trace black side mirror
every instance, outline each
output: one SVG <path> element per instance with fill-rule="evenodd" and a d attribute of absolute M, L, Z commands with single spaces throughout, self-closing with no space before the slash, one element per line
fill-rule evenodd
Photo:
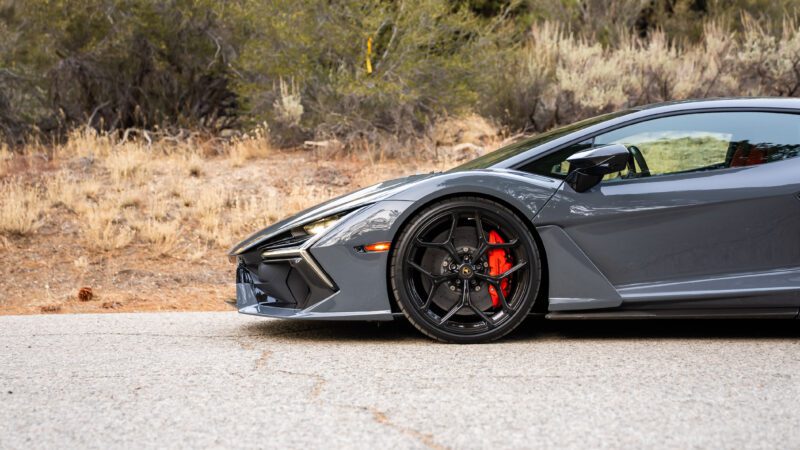
<path fill-rule="evenodd" d="M 626 146 L 619 144 L 612 144 L 575 153 L 566 160 L 571 164 L 565 181 L 577 192 L 584 192 L 599 184 L 605 175 L 622 171 L 629 163 L 631 155 Z"/>

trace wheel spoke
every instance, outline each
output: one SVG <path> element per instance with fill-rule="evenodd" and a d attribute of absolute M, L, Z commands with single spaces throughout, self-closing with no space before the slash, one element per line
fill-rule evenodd
<path fill-rule="evenodd" d="M 487 242 L 484 231 L 481 217 L 478 211 L 475 211 L 475 220 L 477 239 L 479 249 L 483 244 Z"/>
<path fill-rule="evenodd" d="M 477 240 L 477 248 L 474 256 L 472 260 L 475 261 L 479 261 L 487 249 L 488 240 L 486 239 L 485 232 L 483 228 L 483 223 L 480 215 L 478 211 L 475 211 L 475 221 Z"/>
<path fill-rule="evenodd" d="M 457 273 L 447 273 L 442 275 L 436 276 L 432 276 L 431 281 L 431 286 L 426 299 L 422 306 L 422 310 L 428 310 L 433 299 L 435 293 L 440 285 L 444 282 L 452 279 L 457 277 Z"/>
<path fill-rule="evenodd" d="M 443 316 L 440 321 L 440 325 L 444 324 L 455 314 L 462 309 L 470 304 L 470 299 L 469 280 L 463 280 L 462 289 L 462 293 L 460 301 Z"/>
<path fill-rule="evenodd" d="M 477 249 L 473 258 L 473 261 L 477 262 L 481 259 L 488 248 L 488 244 L 485 241 L 480 243 Z"/>
<path fill-rule="evenodd" d="M 434 282 L 439 283 L 459 277 L 457 273 L 445 273 L 445 274 L 437 276 L 436 275 L 433 279 Z"/>
<path fill-rule="evenodd" d="M 441 319 L 439 323 L 440 325 L 444 325 L 450 318 L 463 308 L 463 305 L 459 302 L 444 315 Z"/>
<path fill-rule="evenodd" d="M 501 243 L 489 243 L 488 245 L 489 247 L 494 249 L 501 248 L 512 248 L 517 246 L 519 241 L 516 239 L 510 240 L 512 241 Z"/>
<path fill-rule="evenodd" d="M 431 304 L 435 293 L 438 289 L 440 285 L 440 283 L 436 281 L 434 281 L 431 286 L 427 298 L 421 308 L 424 312 L 430 308 L 430 304 Z"/>
<path fill-rule="evenodd" d="M 493 320 L 489 317 L 481 310 L 473 304 L 470 301 L 469 307 L 486 323 L 488 328 L 491 329 L 495 327 Z"/>
<path fill-rule="evenodd" d="M 471 303 L 470 291 L 469 281 L 465 279 L 465 280 L 462 281 L 462 292 L 461 303 L 462 307 L 467 305 Z"/>
<path fill-rule="evenodd" d="M 499 276 L 498 277 L 499 280 L 506 278 L 527 265 L 527 261 L 520 261 L 519 263 L 508 270 Z"/>
<path fill-rule="evenodd" d="M 432 248 L 437 248 L 444 249 L 455 262 L 460 261 L 460 257 L 453 243 L 453 241 L 458 222 L 458 214 L 453 212 L 450 216 L 450 226 L 447 237 L 444 242 L 430 242 L 424 241 L 419 238 L 415 238 L 416 245 L 421 247 Z"/>
<path fill-rule="evenodd" d="M 451 224 L 449 232 L 447 237 L 446 242 L 451 244 L 452 245 L 453 240 L 458 221 L 458 214 L 454 213 L 450 216 L 451 220 Z"/>
<path fill-rule="evenodd" d="M 471 298 L 469 282 L 464 279 L 463 284 L 462 303 L 471 309 L 484 321 L 489 329 L 494 328 L 494 322 L 481 310 L 472 303 Z"/>
<path fill-rule="evenodd" d="M 438 283 L 455 278 L 459 275 L 452 272 L 439 275 L 435 275 L 429 271 L 425 269 L 416 263 L 410 260 L 407 260 L 407 264 L 412 268 L 418 271 L 424 275 L 432 281 Z"/>
<path fill-rule="evenodd" d="M 435 279 L 436 277 L 430 272 L 426 270 L 414 262 L 410 260 L 407 260 L 407 264 L 412 268 L 418 271 L 430 279 Z"/>
<path fill-rule="evenodd" d="M 452 242 L 447 242 L 444 247 L 450 255 L 454 262 L 458 263 L 461 259 L 461 258 Z"/>
<path fill-rule="evenodd" d="M 512 241 L 501 243 L 490 243 L 486 241 L 482 242 L 479 247 L 473 260 L 478 261 L 487 251 L 491 249 L 512 248 L 518 246 L 518 240 L 516 239 L 510 240 Z"/>
<path fill-rule="evenodd" d="M 450 217 L 451 224 L 447 236 L 443 242 L 432 242 L 424 241 L 420 238 L 416 238 L 417 245 L 424 247 L 445 247 L 448 243 L 452 243 L 452 240 L 454 236 L 458 221 L 458 215 L 454 212 Z"/>
<path fill-rule="evenodd" d="M 501 281 L 527 265 L 527 261 L 522 261 L 511 268 L 507 271 L 502 274 L 494 276 L 476 272 L 474 275 L 477 278 L 488 282 L 494 284 L 499 284 Z"/>
<path fill-rule="evenodd" d="M 508 314 L 514 312 L 514 309 L 510 307 L 510 306 L 507 302 L 507 300 L 503 291 L 500 283 L 494 284 L 495 290 L 500 301 L 501 305 L 501 310 Z"/>
<path fill-rule="evenodd" d="M 445 249 L 454 261 L 459 261 L 460 257 L 457 251 L 451 242 L 445 242 L 439 243 L 420 241 L 422 240 L 417 239 L 416 244 L 421 247 L 436 248 Z"/>

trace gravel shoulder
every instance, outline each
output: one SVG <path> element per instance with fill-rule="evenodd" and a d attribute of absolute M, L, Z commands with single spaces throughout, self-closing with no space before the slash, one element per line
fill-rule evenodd
<path fill-rule="evenodd" d="M 419 336 L 408 324 L 289 322 L 240 316 L 232 312 L 198 313 L 0 316 L 0 448 L 144 447 L 399 448 L 531 448 L 644 447 L 783 448 L 800 446 L 800 323 L 791 321 L 757 322 L 545 322 L 529 319 L 518 331 L 497 344 L 468 346 L 438 344 Z"/>

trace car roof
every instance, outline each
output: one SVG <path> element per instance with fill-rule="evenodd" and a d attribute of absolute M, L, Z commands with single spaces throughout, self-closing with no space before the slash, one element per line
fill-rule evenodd
<path fill-rule="evenodd" d="M 671 101 L 651 104 L 630 108 L 635 111 L 662 112 L 681 110 L 687 110 L 713 108 L 777 108 L 800 109 L 800 98 L 776 97 L 724 97 L 722 98 L 692 99 Z"/>
<path fill-rule="evenodd" d="M 800 112 L 800 98 L 772 97 L 741 97 L 733 98 L 695 99 L 665 102 L 635 107 L 627 109 L 627 113 L 574 132 L 493 164 L 494 168 L 514 168 L 545 155 L 556 149 L 572 142 L 578 142 L 586 137 L 611 129 L 662 115 L 669 115 L 673 113 L 700 111 L 728 110 L 732 111 L 746 109 L 779 111 L 783 110 Z"/>

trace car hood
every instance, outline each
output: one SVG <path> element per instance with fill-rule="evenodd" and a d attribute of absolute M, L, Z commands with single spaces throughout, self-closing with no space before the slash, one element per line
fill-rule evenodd
<path fill-rule="evenodd" d="M 319 219 L 344 212 L 351 211 L 386 198 L 422 180 L 435 176 L 436 172 L 427 174 L 415 175 L 383 182 L 334 198 L 275 223 L 251 235 L 231 248 L 228 252 L 229 256 L 239 255 L 249 250 L 276 235 Z"/>

